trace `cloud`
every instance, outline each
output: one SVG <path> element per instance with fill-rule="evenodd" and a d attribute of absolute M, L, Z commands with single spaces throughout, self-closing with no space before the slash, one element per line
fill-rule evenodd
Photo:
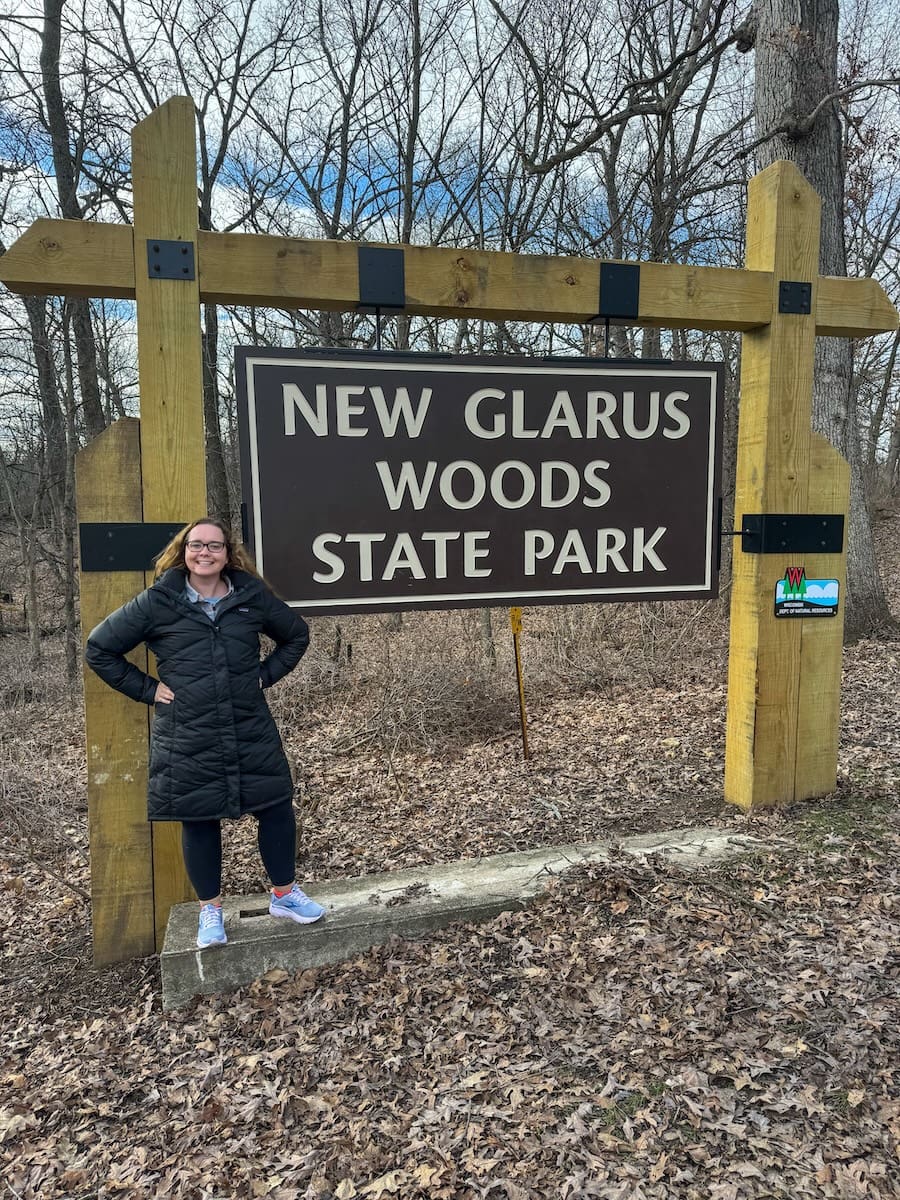
<path fill-rule="evenodd" d="M 809 583 L 806 594 L 809 599 L 820 599 L 837 600 L 838 596 L 838 582 L 834 580 L 822 581 L 826 586 L 819 586 L 818 582 L 812 581 Z"/>

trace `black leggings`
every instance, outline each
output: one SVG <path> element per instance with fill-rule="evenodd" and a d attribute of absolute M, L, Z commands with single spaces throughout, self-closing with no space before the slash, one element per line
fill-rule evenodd
<path fill-rule="evenodd" d="M 296 823 L 292 801 L 288 800 L 252 814 L 258 821 L 257 838 L 262 861 L 273 885 L 279 887 L 289 885 L 295 877 L 296 846 Z M 208 900 L 218 896 L 221 890 L 222 856 L 221 822 L 216 820 L 182 822 L 182 850 L 187 874 L 200 900 Z"/>

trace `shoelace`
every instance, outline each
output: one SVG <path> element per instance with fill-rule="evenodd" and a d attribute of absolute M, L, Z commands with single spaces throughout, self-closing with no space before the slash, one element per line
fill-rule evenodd
<path fill-rule="evenodd" d="M 220 912 L 213 906 L 208 906 L 201 909 L 200 920 L 200 928 L 207 928 L 213 925 L 218 925 L 220 918 Z"/>

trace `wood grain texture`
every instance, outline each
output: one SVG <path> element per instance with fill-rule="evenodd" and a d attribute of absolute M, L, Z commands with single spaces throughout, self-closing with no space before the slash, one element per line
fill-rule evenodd
<path fill-rule="evenodd" d="M 599 264 L 597 260 L 406 246 L 407 311 L 420 315 L 585 322 L 595 315 L 599 306 Z M 285 238 L 265 235 L 198 231 L 199 297 L 202 302 L 256 305 L 287 309 L 354 310 L 358 301 L 357 243 Z M 135 260 L 146 275 L 145 262 L 133 254 L 132 228 L 109 224 L 43 219 L 35 222 L 0 259 L 0 280 L 17 293 L 135 297 Z M 640 325 L 679 328 L 750 330 L 768 323 L 772 310 L 772 278 L 770 272 L 647 262 L 641 265 Z M 866 337 L 896 329 L 899 315 L 876 280 L 821 278 L 816 307 L 816 332 L 820 335 Z"/>
<path fill-rule="evenodd" d="M 851 279 L 840 277 L 820 276 L 816 310 L 816 335 L 862 338 L 896 330 L 900 316 L 880 284 L 872 278 Z"/>
<path fill-rule="evenodd" d="M 84 691 L 94 963 L 100 965 L 152 954 L 155 948 L 151 835 L 147 817 L 148 709 L 109 688 L 90 669 L 84 668 Z M 115 423 L 76 456 L 76 497 L 79 522 L 141 521 L 139 422 L 131 417 Z M 81 572 L 80 599 L 83 641 L 98 622 L 144 587 L 142 572 Z M 141 647 L 128 657 L 146 671 L 147 652 Z"/>
<path fill-rule="evenodd" d="M 797 751 L 794 797 L 797 801 L 829 794 L 836 788 L 840 724 L 844 614 L 846 603 L 846 540 L 849 530 L 850 466 L 823 436 L 813 432 L 811 436 L 808 499 L 809 511 L 845 515 L 845 550 L 838 555 L 810 554 L 802 558 L 809 578 L 835 578 L 839 585 L 839 608 L 836 617 L 796 621 L 801 627 L 800 689 L 798 707 Z"/>
<path fill-rule="evenodd" d="M 198 280 L 149 278 L 147 266 L 147 239 L 197 241 L 196 153 L 193 104 L 185 98 L 176 96 L 137 125 L 132 133 L 134 204 L 134 273 L 137 314 L 140 390 L 143 517 L 148 522 L 185 522 L 206 514 L 205 446 L 202 403 L 200 301 Z M 161 948 L 170 906 L 193 897 L 182 860 L 179 824 L 153 825 L 154 897 L 157 948 Z"/>
<path fill-rule="evenodd" d="M 39 218 L 0 257 L 0 279 L 10 291 L 23 294 L 102 297 L 134 299 L 133 230 L 131 226 L 74 220 Z"/>
<path fill-rule="evenodd" d="M 599 312 L 600 262 L 596 260 L 484 251 L 404 246 L 407 311 L 414 314 L 497 319 L 588 321 Z M 304 307 L 338 311 L 354 310 L 359 298 L 357 244 L 349 242 L 315 241 L 258 235 L 201 233 L 201 295 L 225 303 L 251 303 L 284 308 Z M 748 329 L 768 321 L 772 281 L 764 274 L 729 269 L 641 263 L 640 310 L 635 324 L 677 327 Z"/>
<path fill-rule="evenodd" d="M 809 686 L 802 686 L 804 620 L 774 617 L 775 586 L 788 564 L 775 555 L 744 554 L 738 545 L 735 550 L 732 594 L 725 781 L 725 798 L 745 809 L 785 804 L 809 792 L 803 773 L 812 762 L 827 759 L 832 751 L 821 743 L 800 752 L 800 738 L 825 736 L 807 707 L 816 703 L 812 676 Z M 773 296 L 773 317 L 767 328 L 745 334 L 743 341 L 735 512 L 736 523 L 745 513 L 810 512 L 811 424 L 815 329 L 812 317 L 779 313 Z M 748 209 L 747 267 L 771 271 L 773 280 L 813 280 L 812 309 L 816 311 L 820 208 L 818 196 L 792 165 L 780 161 L 751 180 Z M 822 630 L 810 634 L 822 654 L 836 655 L 840 674 L 840 646 Z M 834 663 L 821 665 L 821 678 L 830 677 Z"/>

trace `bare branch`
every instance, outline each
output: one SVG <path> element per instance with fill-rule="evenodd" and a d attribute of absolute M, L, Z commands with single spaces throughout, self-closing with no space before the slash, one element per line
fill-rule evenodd
<path fill-rule="evenodd" d="M 874 79 L 867 79 L 830 93 L 821 99 L 811 111 L 803 117 L 786 119 L 739 151 L 736 157 L 744 158 L 753 153 L 756 149 L 777 137 L 783 136 L 792 142 L 808 136 L 819 115 L 825 107 L 837 100 L 841 100 L 861 91 L 871 88 L 900 86 L 900 75 Z"/>

